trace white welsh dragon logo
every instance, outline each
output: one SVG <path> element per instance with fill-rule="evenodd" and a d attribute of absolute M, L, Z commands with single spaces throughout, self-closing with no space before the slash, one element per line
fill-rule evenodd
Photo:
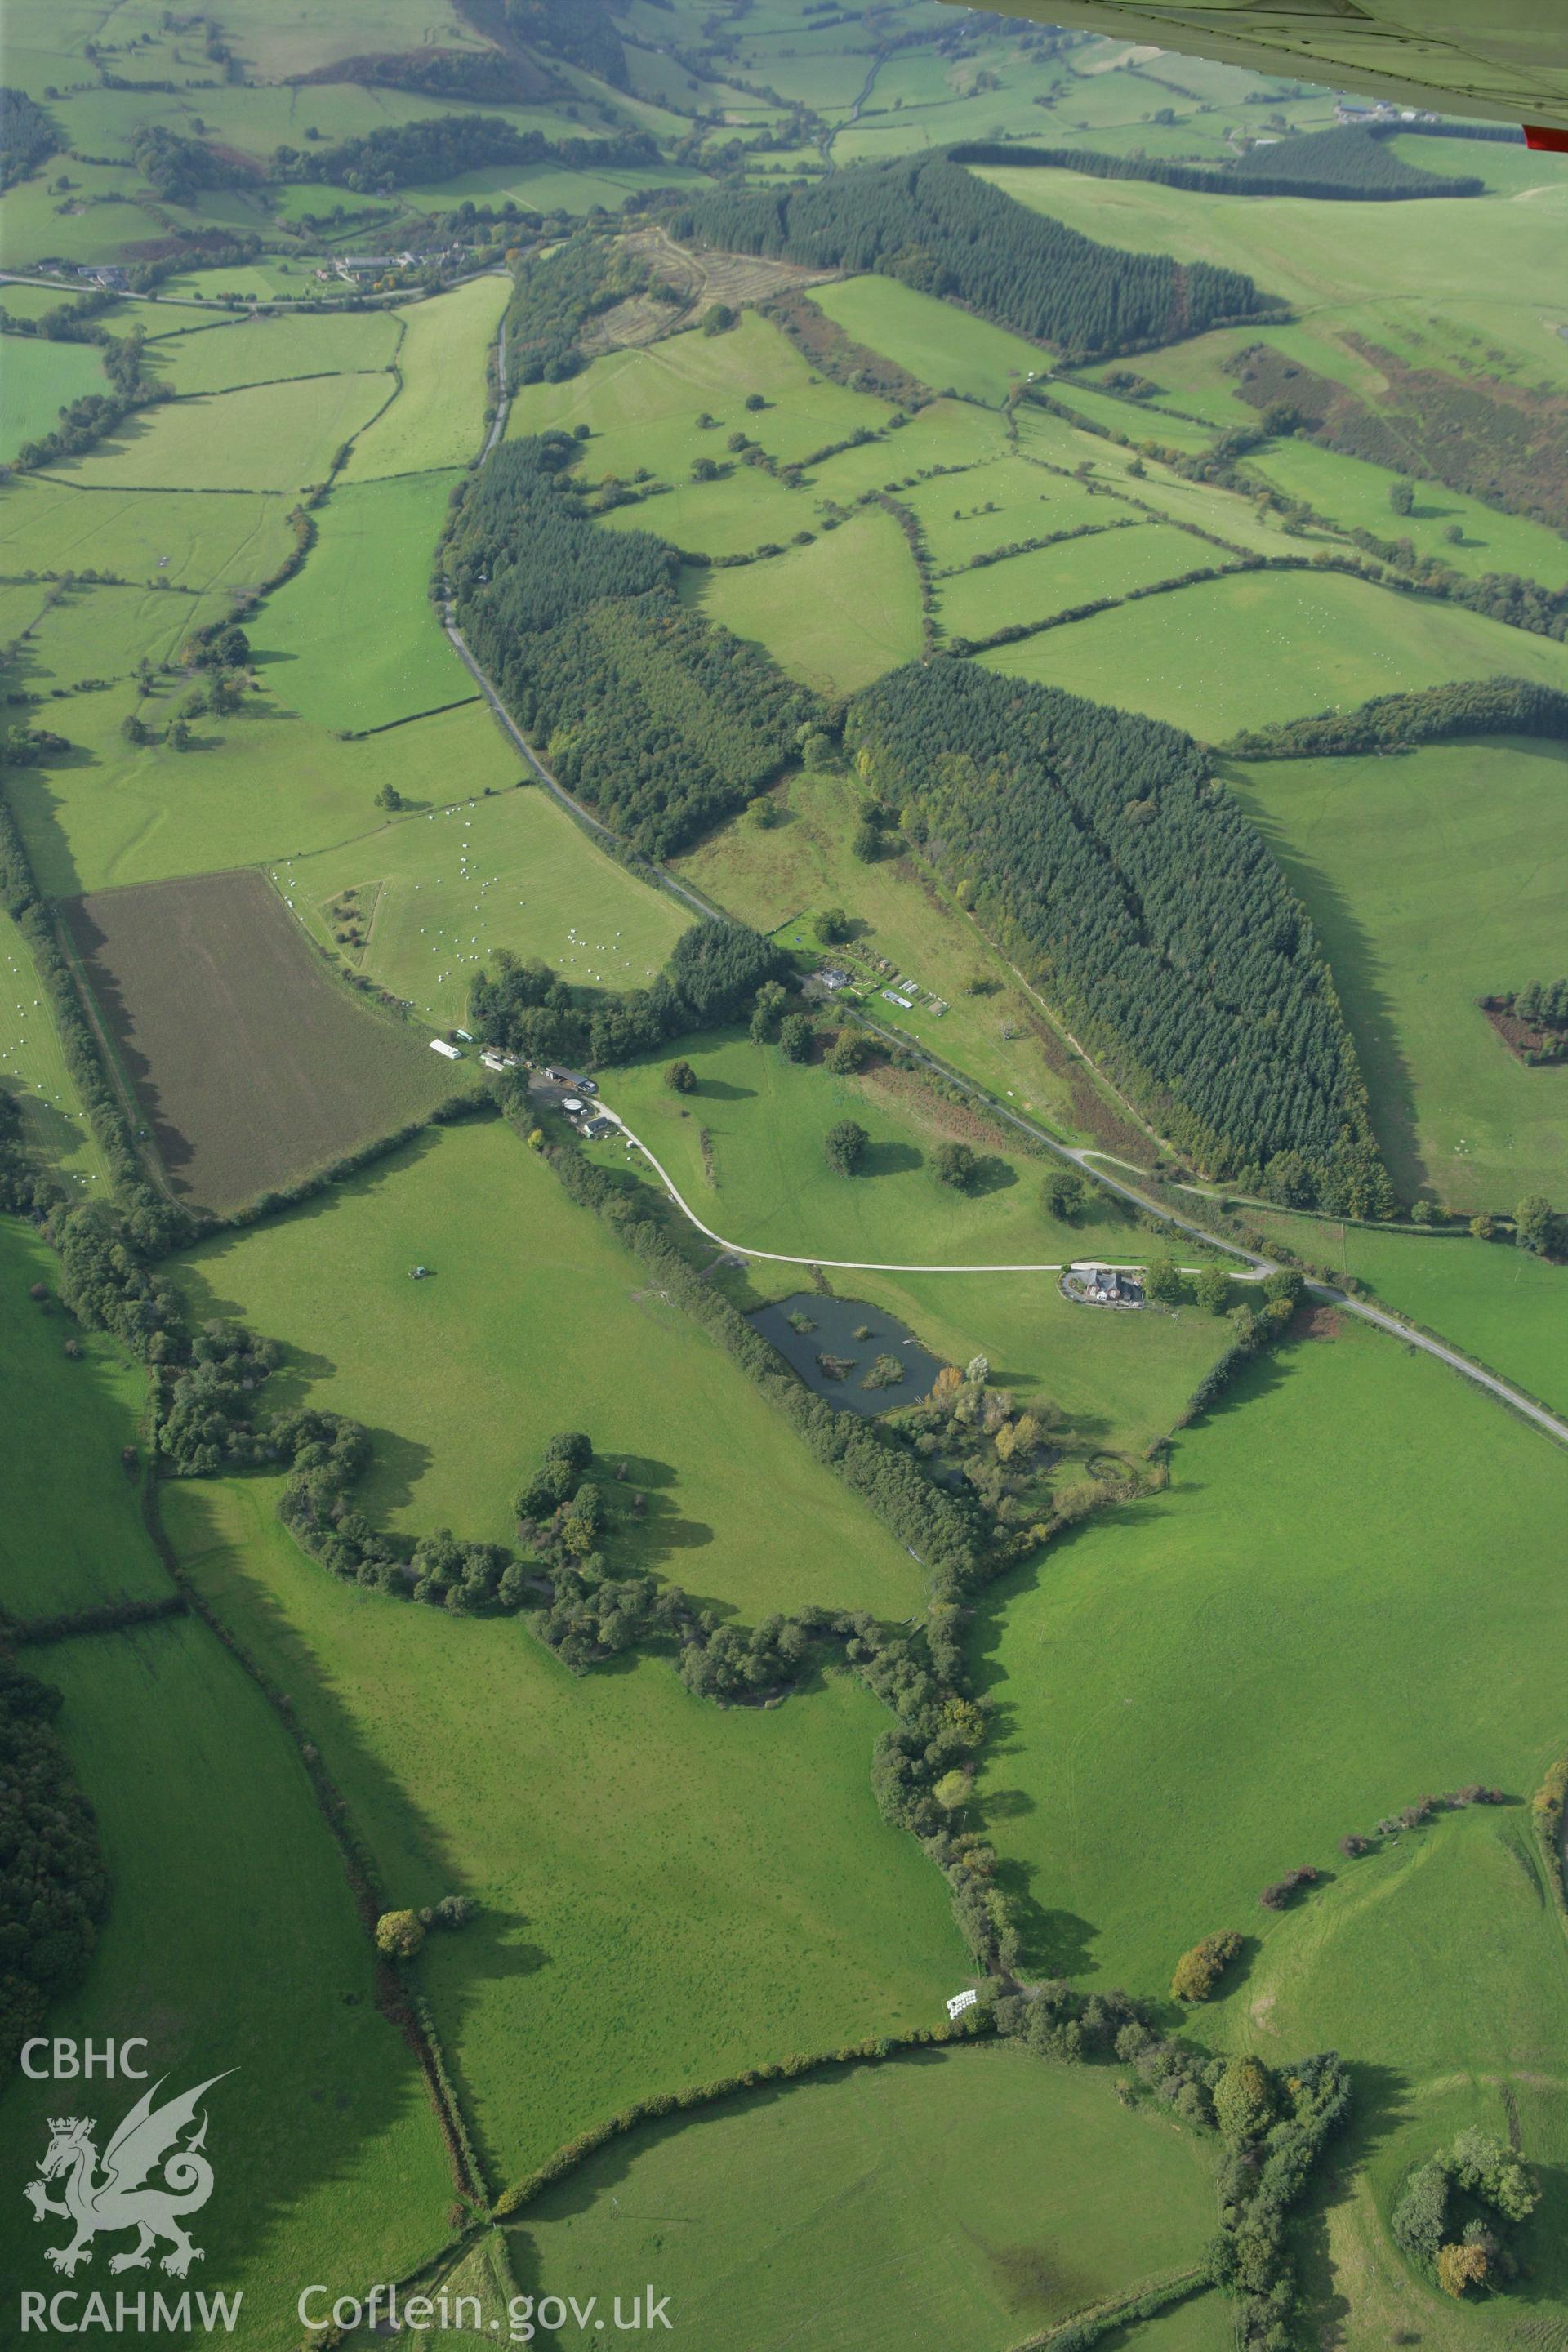
<path fill-rule="evenodd" d="M 173 2250 L 161 2261 L 163 2271 L 182 2278 L 205 2252 L 192 2243 L 182 2221 L 205 2205 L 214 2186 L 213 2168 L 203 2152 L 206 2130 L 205 2113 L 193 2137 L 182 2145 L 179 2137 L 196 2119 L 200 2100 L 223 2074 L 153 2108 L 163 2078 L 145 2093 L 119 2126 L 103 2154 L 100 2175 L 93 2117 L 50 2118 L 50 2141 L 35 2179 L 23 2189 L 38 2222 L 53 2215 L 74 2221 L 76 2234 L 68 2245 L 46 2249 L 47 2262 L 68 2276 L 91 2257 L 91 2242 L 98 2233 L 137 2230 L 137 2245 L 110 2259 L 111 2273 L 148 2267 L 154 2244 L 166 2240 Z M 49 2199 L 45 2184 L 63 2178 L 63 2202 Z M 161 2168 L 162 2180 L 148 2186 L 149 2176 Z"/>

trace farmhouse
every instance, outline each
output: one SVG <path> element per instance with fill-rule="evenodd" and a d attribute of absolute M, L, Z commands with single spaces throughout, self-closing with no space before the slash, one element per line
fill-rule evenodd
<path fill-rule="evenodd" d="M 819 971 L 817 978 L 822 987 L 830 993 L 835 993 L 851 984 L 851 974 L 843 969 L 836 967 L 826 967 Z"/>

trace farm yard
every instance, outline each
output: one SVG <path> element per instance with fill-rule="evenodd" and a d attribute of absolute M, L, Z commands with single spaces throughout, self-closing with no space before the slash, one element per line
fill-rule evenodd
<path fill-rule="evenodd" d="M 19 2033 L 146 2035 L 158 2075 L 212 2087 L 203 2287 L 243 2290 L 255 2343 L 294 2343 L 299 2281 L 390 2279 L 506 2306 L 655 2282 L 691 2350 L 1051 2352 L 1094 2339 L 1139 2352 L 1556 2345 L 1568 2314 L 1568 1979 L 1548 1789 L 1561 1768 L 1565 1066 L 1513 1054 L 1479 1000 L 1559 982 L 1568 322 L 1558 271 L 1568 163 L 1515 142 L 1342 122 L 1335 93 L 1134 42 L 904 0 L 551 0 L 466 17 L 447 0 L 237 0 L 216 18 L 12 5 L 1 258 L 47 282 L 0 288 L 0 1752 L 42 1763 L 52 1847 L 16 1808 L 31 1920 L 99 1866 L 108 1907 L 61 1982 L 0 2003 Z M 1344 2062 L 1349 2119 L 1300 2165 L 1278 2236 L 1247 2236 L 1235 2191 L 1261 2174 L 1321 2050 Z M 11 2073 L 0 2257 L 31 2284 L 50 2277 L 20 2192 L 65 2092 Z M 1522 2184 L 1511 2220 L 1450 2178 L 1441 2251 L 1408 2236 L 1411 2188 L 1474 2126 Z M 1199 975 L 1237 1043 L 1200 1102 L 1187 1050 Z M 1136 1267 L 1142 1312 L 1089 1304 L 1097 1264 Z M 1155 158 L 1226 174 L 1215 193 L 1137 177 Z M 1200 2000 L 1186 1971 L 1213 1937 L 1237 1948 Z M 1301 1304 L 1274 1252 L 1350 1294 Z M 6 1969 L 31 1933 L 0 1894 Z"/>
<path fill-rule="evenodd" d="M 221 1213 L 293 1183 L 410 1120 L 429 1117 L 452 1093 L 451 1067 L 427 1053 L 418 1031 L 354 1003 L 301 938 L 282 899 L 254 872 L 243 871 L 93 894 L 65 905 L 64 915 L 99 1012 L 172 1188 L 195 1207 Z"/>

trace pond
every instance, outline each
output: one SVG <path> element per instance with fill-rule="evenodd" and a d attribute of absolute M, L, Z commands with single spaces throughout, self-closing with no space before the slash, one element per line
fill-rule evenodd
<path fill-rule="evenodd" d="M 805 1291 L 754 1311 L 749 1318 L 815 1392 L 837 1408 L 870 1416 L 910 1404 L 929 1394 L 942 1361 L 911 1339 L 903 1321 L 868 1302 Z M 878 1368 L 890 1374 L 895 1362 L 900 1377 L 867 1382 Z"/>

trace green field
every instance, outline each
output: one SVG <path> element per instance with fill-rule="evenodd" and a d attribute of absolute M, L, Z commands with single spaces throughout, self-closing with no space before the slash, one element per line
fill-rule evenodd
<path fill-rule="evenodd" d="M 862 276 L 823 285 L 810 298 L 854 340 L 889 359 L 935 392 L 952 391 L 997 408 L 1031 376 L 1049 373 L 1053 355 L 1040 347 L 891 278 L 880 276 Z"/>
<path fill-rule="evenodd" d="M 21 1102 L 27 1139 L 47 1167 L 76 1191 L 103 1191 L 109 1183 L 106 1166 L 80 1105 L 27 942 L 11 916 L 0 911 L 0 1087 Z"/>
<path fill-rule="evenodd" d="M 0 396 L 0 464 L 14 458 L 23 445 L 54 429 L 59 407 L 90 394 L 106 394 L 110 389 L 98 352 L 89 346 L 58 343 L 14 335 L 5 337 L 0 355 L 4 361 L 4 390 Z"/>
<path fill-rule="evenodd" d="M 680 333 L 645 349 L 613 352 L 563 383 L 523 386 L 513 400 L 507 425 L 510 436 L 590 425 L 580 472 L 591 483 L 608 472 L 628 480 L 641 466 L 671 483 L 687 479 L 692 461 L 702 455 L 723 462 L 728 433 L 742 429 L 782 464 L 794 464 L 867 426 L 880 426 L 893 412 L 887 403 L 816 377 L 780 330 L 748 310 L 733 330 L 719 336 Z M 754 391 L 768 404 L 761 412 L 747 413 L 743 399 Z M 715 417 L 715 428 L 700 428 L 695 419 L 705 411 Z M 759 499 L 765 495 L 767 477 L 757 482 Z"/>
<path fill-rule="evenodd" d="M 503 277 L 489 275 L 395 314 L 405 329 L 395 357 L 400 387 L 383 417 L 357 440 L 345 477 L 353 481 L 464 465 L 478 455 L 484 437 L 486 350 L 493 341 L 510 290 Z"/>
<path fill-rule="evenodd" d="M 775 1045 L 756 1045 L 733 1031 L 681 1040 L 681 1050 L 698 1077 L 695 1092 L 679 1096 L 664 1081 L 665 1056 L 603 1075 L 603 1094 L 665 1166 L 698 1213 L 742 1247 L 831 1258 L 933 1265 L 1068 1263 L 1098 1248 L 1126 1255 L 1132 1245 L 1127 1223 L 1108 1203 L 1092 1226 L 1073 1227 L 1049 1217 L 1038 1198 L 1046 1162 L 980 1142 L 991 1170 L 987 1190 L 969 1197 L 936 1181 L 929 1163 L 939 1141 L 975 1131 L 974 1118 L 882 1068 L 862 1077 L 835 1076 L 823 1068 L 787 1062 Z M 830 1126 L 852 1114 L 871 1138 L 860 1172 L 847 1179 L 827 1166 L 821 1141 Z M 614 1141 L 601 1148 L 611 1161 L 625 1156 Z"/>
<path fill-rule="evenodd" d="M 278 383 L 175 401 L 127 417 L 109 437 L 83 455 L 61 460 L 53 470 L 58 478 L 88 488 L 143 488 L 174 491 L 196 489 L 296 491 L 328 478 L 336 451 L 373 418 L 387 400 L 392 380 L 384 373 L 364 373 Z"/>
<path fill-rule="evenodd" d="M 377 1434 L 376 1460 L 360 1492 L 372 1518 L 415 1534 L 446 1524 L 468 1538 L 510 1538 L 513 1494 L 556 1429 L 583 1428 L 610 1463 L 629 1463 L 628 1486 L 650 1495 L 647 1520 L 616 1532 L 616 1556 L 754 1618 L 811 1600 L 904 1617 L 921 1602 L 921 1572 L 686 1317 L 647 1286 L 641 1269 L 500 1121 L 441 1132 L 288 1216 L 198 1247 L 181 1273 L 195 1315 L 233 1314 L 291 1349 L 290 1392 L 358 1418 Z M 426 1265 L 431 1279 L 410 1282 L 413 1264 Z"/>
<path fill-rule="evenodd" d="M 1040 2064 L 1014 2046 L 983 2044 L 824 2075 L 646 2129 L 609 2147 L 529 2207 L 512 2240 L 519 2283 L 543 2296 L 591 2279 L 650 2275 L 671 2293 L 670 2316 L 684 2337 L 705 2348 L 730 2342 L 738 2311 L 754 2352 L 795 2347 L 995 2352 L 1096 2301 L 1192 2266 L 1213 2228 L 1212 2151 L 1199 2138 L 1121 2107 L 1103 2072 Z"/>
<path fill-rule="evenodd" d="M 89 679 L 99 686 L 130 678 L 142 658 L 157 664 L 174 660 L 192 630 L 218 616 L 223 608 L 216 601 L 147 588 L 84 585 L 62 591 L 29 629 L 26 642 L 8 666 L 10 677 L 35 691 L 68 690 Z M 55 710 L 56 730 L 73 741 L 79 719 L 93 720 L 80 704 Z"/>
<path fill-rule="evenodd" d="M 228 2072 L 205 2101 L 217 2185 L 196 2233 L 205 2257 L 192 2277 L 209 2292 L 244 2285 L 246 2323 L 274 2343 L 291 2341 L 299 2283 L 339 2263 L 354 2278 L 395 2275 L 443 2242 L 452 2192 L 450 2171 L 416 2059 L 374 2005 L 373 1952 L 297 1751 L 258 1693 L 201 1623 L 187 1619 L 52 1648 L 37 1661 L 66 1698 L 58 1726 L 99 1823 L 112 1890 L 110 1916 L 86 1983 L 50 2011 L 49 2031 L 63 2037 L 148 2035 L 147 2063 L 173 2094 Z M 11 2076 L 0 2113 L 17 2173 L 42 2156 L 60 2086 Z M 0 2211 L 0 2242 L 9 2277 L 47 2291 L 58 2282 L 42 2258 L 62 2226 L 38 2231 L 17 2194 Z M 92 2113 L 115 2123 L 131 2101 L 123 2085 L 94 2083 Z M 130 1487 L 123 1506 L 126 1535 L 135 1524 Z"/>
<path fill-rule="evenodd" d="M 917 577 L 896 518 L 872 508 L 807 546 L 747 566 L 685 573 L 685 590 L 702 611 L 742 638 L 763 645 L 781 667 L 826 696 L 848 694 L 920 653 L 921 609 Z"/>
<path fill-rule="evenodd" d="M 623 988 L 646 985 L 663 964 L 689 919 L 678 900 L 633 878 L 541 790 L 513 791 L 386 824 L 374 835 L 278 868 L 273 877 L 322 945 L 334 939 L 331 908 L 348 888 L 370 920 L 363 950 L 349 950 L 357 966 L 443 1025 L 465 1022 L 471 979 L 499 948 L 553 964 L 568 976 Z"/>
<path fill-rule="evenodd" d="M 474 682 L 443 632 L 427 592 L 437 541 L 447 512 L 447 493 L 459 476 L 447 471 L 395 480 L 342 484 L 317 514 L 318 540 L 305 566 L 270 600 L 248 633 L 263 675 L 284 706 L 323 726 L 370 730 L 474 697 Z"/>
<path fill-rule="evenodd" d="M 146 1387 L 144 1375 L 127 1367 L 102 1335 L 85 1335 L 58 1305 L 58 1260 L 26 1223 L 0 1219 L 0 1371 L 7 1401 L 8 1440 L 0 1465 L 0 1581 L 6 1612 L 22 1620 L 75 1611 L 121 1598 L 158 1598 L 167 1590 L 165 1575 L 137 1519 L 138 1476 L 121 1464 L 124 1446 L 143 1447 Z M 36 1281 L 47 1285 L 50 1299 L 40 1305 L 26 1295 Z M 79 1344 L 80 1357 L 72 1361 L 62 1351 L 68 1339 Z"/>
<path fill-rule="evenodd" d="M 1094 1523 L 1002 1588 L 976 1648 L 982 1675 L 1010 1736 L 988 1770 L 994 1835 L 1026 1875 L 1034 1916 L 1031 1963 L 1157 1990 L 1181 1951 L 1213 1927 L 1236 1925 L 1271 1941 L 1311 1921 L 1312 1907 L 1275 1921 L 1258 1906 L 1258 1888 L 1300 1863 L 1336 1869 L 1335 1841 L 1427 1792 L 1477 1780 L 1528 1795 L 1563 1740 L 1551 1657 L 1566 1601 L 1537 1538 L 1568 1494 L 1568 1459 L 1440 1366 L 1350 1325 L 1332 1342 L 1306 1342 L 1245 1376 L 1227 1405 L 1176 1442 L 1170 1494 Z M 1375 2057 L 1374 2019 L 1366 2019 L 1357 2055 Z M 1474 1562 L 1487 1560 L 1485 1606 L 1478 1612 Z M 1468 1988 L 1458 1980 L 1442 1996 L 1463 2016 Z M 1333 1465 L 1330 1507 L 1323 1503 L 1326 1462 Z M 1036 1801 L 1015 1812 L 1009 1791 Z"/>
<path fill-rule="evenodd" d="M 1253 573 L 1203 583 L 1122 607 L 984 656 L 994 669 L 1157 716 L 1210 740 L 1221 740 L 1238 730 L 1357 703 L 1376 695 L 1496 675 L 1520 676 L 1561 688 L 1568 684 L 1568 656 L 1558 645 L 1450 605 L 1409 598 L 1348 576 Z M 1226 648 L 1223 662 L 1212 659 L 1216 644 Z"/>
<path fill-rule="evenodd" d="M 195 722 L 196 750 L 181 755 L 161 742 L 139 751 L 121 740 L 120 721 L 135 702 L 123 692 L 80 698 L 69 706 L 72 753 L 55 765 L 20 771 L 8 779 L 8 793 L 42 887 L 55 896 L 303 855 L 352 842 L 382 827 L 376 792 L 390 782 L 416 809 L 448 806 L 455 791 L 481 796 L 488 783 L 498 793 L 517 782 L 517 762 L 482 704 L 474 703 L 360 742 L 342 743 L 328 730 L 289 716 L 270 699 L 254 698 L 236 718 Z M 162 728 L 172 714 L 170 700 L 160 697 L 142 708 L 148 724 Z"/>
<path fill-rule="evenodd" d="M 203 1589 L 292 1694 L 299 1719 L 342 1789 L 393 1899 L 421 1905 L 456 1888 L 477 1895 L 484 1914 L 461 1935 L 431 1937 L 418 1964 L 466 2106 L 500 2179 L 524 2172 L 573 2134 L 635 2099 L 792 2053 L 942 2020 L 942 2001 L 969 1969 L 940 1880 L 911 1841 L 878 1820 L 868 1772 L 882 1710 L 839 1674 L 773 1711 L 719 1707 L 689 1696 L 665 1661 L 621 1662 L 614 1671 L 575 1678 L 511 1622 L 458 1618 L 338 1584 L 297 1551 L 272 1517 L 270 1482 L 183 1485 L 168 1496 L 171 1533 Z M 724 1414 L 733 1445 L 745 1394 L 730 1374 Z"/>
<path fill-rule="evenodd" d="M 1413 1231 L 1388 1232 L 1305 1217 L 1247 1211 L 1248 1222 L 1313 1263 L 1361 1276 L 1382 1304 L 1405 1315 L 1561 1412 L 1568 1412 L 1568 1272 L 1504 1241 L 1482 1242 L 1465 1235 L 1424 1236 Z"/>
<path fill-rule="evenodd" d="M 1247 461 L 1248 469 L 1289 496 L 1302 500 L 1344 531 L 1363 528 L 1384 539 L 1409 538 L 1420 554 L 1430 556 L 1469 577 L 1502 571 L 1538 581 L 1548 589 L 1559 590 L 1568 579 L 1568 542 L 1554 530 L 1519 516 L 1506 514 L 1438 483 L 1420 483 L 1411 514 L 1395 516 L 1389 503 L 1390 476 L 1385 469 L 1298 436 L 1279 441 Z M 1462 535 L 1457 544 L 1447 536 L 1456 526 Z"/>
<path fill-rule="evenodd" d="M 1040 620 L 1105 597 L 1117 597 L 1225 559 L 1191 535 L 1163 523 L 1132 521 L 1127 529 L 1114 529 L 995 562 L 940 583 L 939 612 L 950 636 L 980 639 L 1003 627 Z"/>
<path fill-rule="evenodd" d="M 160 336 L 149 353 L 156 373 L 182 396 L 215 393 L 263 383 L 382 370 L 391 366 L 399 342 L 397 320 L 384 311 L 359 315 L 328 314 L 320 318 L 276 316 L 237 320 L 197 332 L 175 331 Z"/>
<path fill-rule="evenodd" d="M 1563 961 L 1561 910 L 1568 877 L 1568 760 L 1560 745 L 1530 740 L 1426 747 L 1399 758 L 1260 762 L 1235 771 L 1241 803 L 1262 827 L 1322 935 L 1372 1093 L 1374 1119 L 1397 1186 L 1465 1210 L 1510 1211 L 1527 1192 L 1558 1189 L 1568 1137 L 1568 1067 L 1530 1068 L 1511 1055 L 1479 1008 L 1478 997 L 1520 987 Z"/>
<path fill-rule="evenodd" d="M 275 495 L 237 496 L 224 493 L 166 495 L 146 490 L 78 490 L 51 474 L 15 481 L 0 503 L 0 562 L 7 572 L 96 570 L 137 583 L 165 579 L 172 588 L 255 587 L 276 572 L 293 544 L 285 520 L 290 499 Z"/>

